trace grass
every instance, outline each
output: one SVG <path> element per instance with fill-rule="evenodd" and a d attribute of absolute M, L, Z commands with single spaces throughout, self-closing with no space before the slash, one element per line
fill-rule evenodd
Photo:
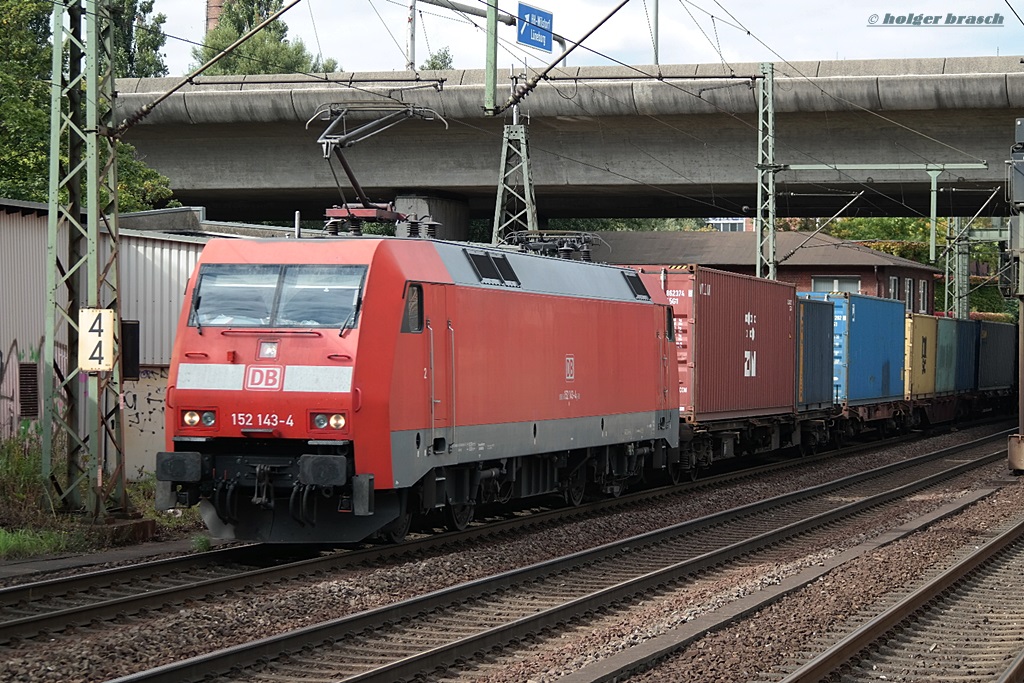
<path fill-rule="evenodd" d="M 12 531 L 0 528 L 0 558 L 8 560 L 60 553 L 73 548 L 74 544 L 69 541 L 69 532 L 54 531 L 50 530 L 34 531 L 23 529 Z"/>
<path fill-rule="evenodd" d="M 14 438 L 0 441 L 0 559 L 18 559 L 64 552 L 84 552 L 101 550 L 108 545 L 110 536 L 91 530 L 87 520 L 78 515 L 66 514 L 52 509 L 50 485 L 42 477 L 41 445 L 38 437 L 30 433 Z M 186 538 L 205 528 L 196 508 L 169 513 L 157 512 L 154 508 L 156 481 L 152 474 L 140 474 L 139 480 L 128 483 L 127 491 L 130 510 L 156 522 L 158 539 Z M 192 545 L 197 552 L 209 549 L 210 541 L 205 538 L 205 548 L 193 538 Z M 65 464 L 53 461 L 53 472 L 61 471 Z"/>

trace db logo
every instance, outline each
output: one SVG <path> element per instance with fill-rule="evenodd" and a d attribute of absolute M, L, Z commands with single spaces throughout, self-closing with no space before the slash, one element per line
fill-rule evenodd
<path fill-rule="evenodd" d="M 565 356 L 565 378 L 567 382 L 572 382 L 575 378 L 575 356 L 570 354 Z"/>
<path fill-rule="evenodd" d="M 255 390 L 272 391 L 281 389 L 284 371 L 283 367 L 279 366 L 248 366 L 245 378 L 244 388 L 248 390 Z"/>

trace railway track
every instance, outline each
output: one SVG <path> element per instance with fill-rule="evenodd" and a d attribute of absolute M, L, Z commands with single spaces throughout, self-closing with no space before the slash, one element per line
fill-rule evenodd
<path fill-rule="evenodd" d="M 441 534 L 418 537 L 398 546 L 372 546 L 284 563 L 274 563 L 266 547 L 252 545 L 110 569 L 0 589 L 0 644 L 54 632 L 83 624 L 119 618 L 184 602 L 308 577 L 328 575 L 348 568 L 400 561 L 413 556 L 441 552 L 567 521 L 610 513 L 648 502 L 689 495 L 699 490 L 764 476 L 768 473 L 803 466 L 837 457 L 836 452 L 807 458 L 792 459 L 710 477 L 692 483 L 632 493 L 616 499 L 595 501 L 576 508 L 532 509 L 507 519 L 491 519 L 459 534 Z M 853 446 L 838 452 L 838 458 L 880 446 L 879 442 Z M 1004 438 L 1002 433 L 987 438 Z"/>
<path fill-rule="evenodd" d="M 974 442 L 971 455 L 962 445 L 823 485 L 670 527 L 567 556 L 435 592 L 398 603 L 120 678 L 119 683 L 208 679 L 282 682 L 296 680 L 392 681 L 432 676 L 459 661 L 471 661 L 476 655 L 610 607 L 666 589 L 695 574 L 746 561 L 755 553 L 786 555 L 788 544 L 810 542 L 817 531 L 889 504 L 1004 456 Z"/>
<path fill-rule="evenodd" d="M 1020 577 L 1024 572 L 1024 523 L 1023 519 L 879 615 L 869 620 L 837 643 L 784 678 L 782 683 L 807 683 L 840 679 L 845 682 L 889 680 L 984 680 L 1000 682 L 1019 681 L 1024 675 L 1024 651 L 1021 647 L 1020 631 L 1024 618 L 1024 598 L 1019 589 Z"/>

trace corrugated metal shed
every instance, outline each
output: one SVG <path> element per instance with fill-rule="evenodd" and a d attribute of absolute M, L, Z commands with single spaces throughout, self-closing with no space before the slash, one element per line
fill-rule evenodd
<path fill-rule="evenodd" d="M 0 350 L 6 354 L 13 340 L 19 340 L 22 347 L 38 344 L 44 333 L 44 320 L 42 313 L 45 309 L 47 299 L 45 283 L 47 239 L 47 212 L 45 206 L 23 202 L 0 202 L 0 289 L 3 293 L 0 315 Z"/>
<path fill-rule="evenodd" d="M 182 307 L 185 285 L 208 238 L 135 230 L 121 230 L 120 286 L 123 319 L 140 321 L 140 361 L 142 365 L 169 365 L 177 317 Z M 46 205 L 0 199 L 0 289 L 4 294 L 0 318 L 0 346 L 5 354 L 15 340 L 21 349 L 37 347 L 45 333 L 47 306 L 46 282 L 48 209 Z M 63 230 L 58 242 L 62 258 L 66 262 L 67 233 Z M 108 242 L 101 245 L 101 258 L 107 258 Z"/>
<path fill-rule="evenodd" d="M 126 320 L 140 320 L 140 364 L 161 366 L 169 365 L 177 321 L 183 304 L 185 287 L 189 277 L 194 269 L 206 240 L 202 238 L 173 236 L 121 230 L 120 289 L 122 301 L 122 317 Z"/>

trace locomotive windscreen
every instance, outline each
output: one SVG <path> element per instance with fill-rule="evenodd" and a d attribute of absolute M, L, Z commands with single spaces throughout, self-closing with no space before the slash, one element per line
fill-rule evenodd
<path fill-rule="evenodd" d="M 355 327 L 362 288 L 367 268 L 363 265 L 283 265 L 207 264 L 201 268 L 189 322 L 190 326 L 273 327 Z"/>

